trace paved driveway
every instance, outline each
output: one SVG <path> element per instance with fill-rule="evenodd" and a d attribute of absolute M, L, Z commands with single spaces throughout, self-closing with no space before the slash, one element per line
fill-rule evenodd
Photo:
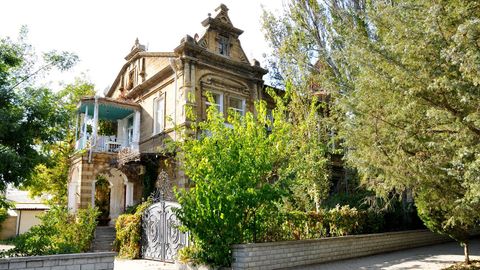
<path fill-rule="evenodd" d="M 346 260 L 303 267 L 290 268 L 290 269 L 301 270 L 348 270 L 352 269 L 359 270 L 369 269 L 396 270 L 418 270 L 422 269 L 437 270 L 450 266 L 453 262 L 464 261 L 463 248 L 453 241 L 449 243 L 411 249 L 359 258 Z M 480 260 L 480 240 L 476 239 L 472 243 L 470 250 L 471 254 L 471 259 Z"/>
<path fill-rule="evenodd" d="M 463 261 L 463 248 L 453 241 L 449 243 L 406 250 L 359 258 L 321 264 L 304 267 L 300 267 L 290 268 L 290 270 L 364 270 L 368 269 L 397 270 L 422 270 L 426 269 L 433 270 L 439 270 L 449 266 L 454 262 Z M 117 259 L 115 262 L 115 270 L 135 270 L 139 269 L 148 270 L 170 270 L 175 269 L 174 265 L 154 261 L 144 260 L 123 260 Z M 480 260 L 480 239 L 477 239 L 472 242 L 471 249 L 471 260 Z"/>

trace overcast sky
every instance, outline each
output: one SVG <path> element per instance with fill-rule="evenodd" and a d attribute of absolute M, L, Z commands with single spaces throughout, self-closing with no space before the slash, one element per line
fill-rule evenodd
<path fill-rule="evenodd" d="M 48 79 L 53 82 L 50 87 L 58 88 L 57 81 L 72 82 L 75 77 L 84 72 L 95 85 L 97 90 L 101 92 L 112 83 L 121 67 L 125 62 L 124 58 L 129 52 L 136 38 L 151 51 L 172 51 L 186 34 L 193 35 L 202 32 L 201 22 L 207 17 L 208 13 L 215 14 L 214 9 L 223 3 L 229 8 L 229 15 L 234 25 L 244 31 L 240 38 L 244 50 L 249 60 L 255 58 L 263 63 L 263 54 L 267 52 L 268 48 L 261 31 L 261 23 L 262 5 L 268 10 L 278 11 L 282 9 L 283 0 L 168 0 L 122 0 L 112 1 L 90 0 L 75 1 L 55 0 L 2 0 L 2 13 L 0 17 L 0 37 L 10 36 L 15 39 L 21 26 L 27 24 L 29 31 L 28 39 L 38 52 L 53 50 L 67 50 L 77 54 L 81 61 L 72 71 L 65 73 L 52 73 Z"/>

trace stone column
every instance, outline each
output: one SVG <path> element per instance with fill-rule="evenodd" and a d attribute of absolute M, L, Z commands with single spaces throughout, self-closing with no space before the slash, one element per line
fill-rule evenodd
<path fill-rule="evenodd" d="M 126 201 L 125 203 L 126 207 L 134 205 L 133 200 L 134 184 L 130 182 L 126 182 L 128 183 L 125 183 L 126 193 Z"/>
<path fill-rule="evenodd" d="M 140 133 L 140 126 L 141 116 L 139 111 L 136 111 L 134 115 L 133 132 L 133 142 L 131 147 L 138 150 L 139 149 Z"/>

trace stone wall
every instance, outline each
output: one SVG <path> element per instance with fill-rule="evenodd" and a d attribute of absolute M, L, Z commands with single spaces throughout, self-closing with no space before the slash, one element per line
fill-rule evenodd
<path fill-rule="evenodd" d="M 116 253 L 112 252 L 99 252 L 97 253 L 88 253 L 68 254 L 44 256 L 23 257 L 5 258 L 0 260 L 0 269 L 24 269 L 47 270 L 113 270 L 114 266 L 114 260 Z"/>
<path fill-rule="evenodd" d="M 426 230 L 416 230 L 412 231 L 408 231 L 374 234 L 326 238 L 322 239 L 263 243 L 233 245 L 233 258 L 232 269 L 275 269 L 314 264 L 337 260 L 359 257 L 398 250 L 429 245 L 446 242 L 450 240 L 448 237 L 438 235 Z"/>

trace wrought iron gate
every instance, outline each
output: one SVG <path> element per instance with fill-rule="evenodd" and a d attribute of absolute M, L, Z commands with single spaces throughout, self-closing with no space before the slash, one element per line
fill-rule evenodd
<path fill-rule="evenodd" d="M 171 201 L 172 197 L 171 190 L 166 173 L 160 173 L 158 177 L 157 184 L 161 187 L 158 187 L 154 197 L 154 204 L 145 210 L 142 219 L 142 256 L 147 259 L 159 260 L 166 262 L 173 262 L 179 249 L 188 245 L 188 233 L 181 232 L 178 228 L 180 222 L 172 209 L 181 207 L 178 203 Z"/>
<path fill-rule="evenodd" d="M 188 235 L 180 231 L 177 227 L 181 224 L 177 219 L 172 209 L 180 206 L 176 203 L 167 201 L 160 201 L 147 208 L 142 219 L 143 240 L 142 247 L 142 253 L 144 258 L 149 259 L 159 260 L 167 262 L 173 262 L 177 253 L 177 251 L 188 244 Z"/>

